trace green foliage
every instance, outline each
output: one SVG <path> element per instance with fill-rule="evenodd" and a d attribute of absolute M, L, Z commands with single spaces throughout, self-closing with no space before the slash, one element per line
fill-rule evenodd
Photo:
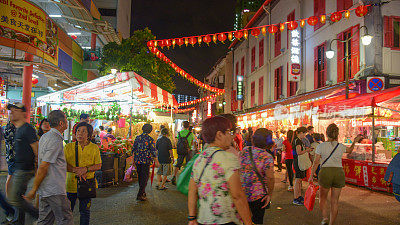
<path fill-rule="evenodd" d="M 153 55 L 149 50 L 147 46 L 147 41 L 156 39 L 155 37 L 147 27 L 143 30 L 136 30 L 130 38 L 122 40 L 121 46 L 113 42 L 109 43 L 103 47 L 103 56 L 100 65 L 99 70 L 102 75 L 110 73 L 111 69 L 114 68 L 122 72 L 134 71 L 146 79 L 163 89 L 171 93 L 176 89 L 175 85 L 171 77 L 175 72 L 170 66 Z"/>

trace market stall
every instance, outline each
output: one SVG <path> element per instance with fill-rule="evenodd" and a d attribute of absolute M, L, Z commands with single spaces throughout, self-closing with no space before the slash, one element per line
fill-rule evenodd
<path fill-rule="evenodd" d="M 71 134 L 73 125 L 79 120 L 79 115 L 83 113 L 89 114 L 91 123 L 95 129 L 100 127 L 111 128 L 115 139 L 101 139 L 101 143 L 98 143 L 101 151 L 102 161 L 101 175 L 99 179 L 101 184 L 113 183 L 117 183 L 122 179 L 127 166 L 132 162 L 131 151 L 134 137 L 141 133 L 141 128 L 144 123 L 151 122 L 155 130 L 150 135 L 155 139 L 158 135 L 155 131 L 162 124 L 173 129 L 173 123 L 172 112 L 168 114 L 162 113 L 155 110 L 164 107 L 177 108 L 177 103 L 173 95 L 165 91 L 133 72 L 123 72 L 105 76 L 77 86 L 57 92 L 52 93 L 38 98 L 38 105 L 45 116 L 51 110 L 59 109 L 64 111 L 68 118 L 69 122 L 69 128 L 66 132 L 67 141 L 71 141 Z"/>
<path fill-rule="evenodd" d="M 346 177 L 346 182 L 381 191 L 390 191 L 383 178 L 387 167 L 394 155 L 398 153 L 400 145 L 399 131 L 400 129 L 400 87 L 396 87 L 389 89 L 373 93 L 361 95 L 351 99 L 324 104 L 324 102 L 319 102 L 317 107 L 319 111 L 318 117 L 312 121 L 315 128 L 315 132 L 325 133 L 326 127 L 331 123 L 336 123 L 340 130 L 339 141 L 349 146 L 351 145 L 352 141 L 358 134 L 362 134 L 364 138 L 360 143 L 356 143 L 354 151 L 350 154 L 343 156 L 343 165 Z"/>

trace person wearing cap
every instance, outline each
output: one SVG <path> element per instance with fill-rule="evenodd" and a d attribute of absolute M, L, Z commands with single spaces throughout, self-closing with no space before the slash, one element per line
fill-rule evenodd
<path fill-rule="evenodd" d="M 135 162 L 138 175 L 139 189 L 137 196 L 137 200 L 146 201 L 147 199 L 145 191 L 149 177 L 150 166 L 151 166 L 154 160 L 156 167 L 159 167 L 159 162 L 157 156 L 157 151 L 155 147 L 155 142 L 153 138 L 149 136 L 153 128 L 150 124 L 144 124 L 142 128 L 143 133 L 137 136 L 135 140 L 133 145 L 132 152 L 134 156 L 134 162 Z"/>
<path fill-rule="evenodd" d="M 77 142 L 76 141 L 75 133 L 76 127 L 79 123 L 84 122 L 89 123 L 90 119 L 90 118 L 89 114 L 82 113 L 80 116 L 80 121 L 73 126 L 72 139 L 73 142 Z"/>
<path fill-rule="evenodd" d="M 14 104 L 10 104 L 6 107 L 10 112 L 10 121 L 15 125 L 16 129 L 14 138 L 15 162 L 15 172 L 11 178 L 8 197 L 11 205 L 18 208 L 18 223 L 24 224 L 25 218 L 25 213 L 30 214 L 33 218 L 38 219 L 39 214 L 38 209 L 33 206 L 30 202 L 26 201 L 23 197 L 27 189 L 28 182 L 35 176 L 35 165 L 37 161 L 38 151 L 38 139 L 35 128 L 33 126 L 26 122 L 26 109 L 24 105 L 20 103 L 16 103 Z"/>

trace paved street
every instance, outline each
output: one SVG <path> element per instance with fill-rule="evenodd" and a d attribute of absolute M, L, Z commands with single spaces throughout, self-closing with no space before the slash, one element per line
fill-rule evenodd
<path fill-rule="evenodd" d="M 173 187 L 166 191 L 159 191 L 154 189 L 148 188 L 148 202 L 137 202 L 135 197 L 138 186 L 136 182 L 122 187 L 112 187 L 99 190 L 99 197 L 92 202 L 92 224 L 97 225 L 109 224 L 122 225 L 128 224 L 141 225 L 171 225 L 186 224 L 187 210 L 186 196 L 182 195 Z M 340 209 L 337 224 L 342 225 L 346 224 L 363 225 L 369 224 L 373 225 L 400 224 L 400 203 L 395 200 L 392 196 L 363 189 L 352 186 L 346 186 L 342 193 Z M 279 181 L 282 179 L 283 173 L 279 173 L 276 179 L 277 185 L 273 198 L 273 207 L 267 211 L 264 224 L 278 224 L 297 225 L 302 224 L 307 225 L 320 224 L 320 214 L 317 202 L 314 212 L 308 212 L 304 207 L 291 205 L 292 196 L 290 192 L 286 191 L 286 186 Z M 74 214 L 75 216 L 75 224 L 79 224 L 79 215 L 77 207 Z M 3 187 L 5 176 L 1 176 L 1 187 Z M 1 215 L 1 219 L 4 219 L 4 215 Z"/>

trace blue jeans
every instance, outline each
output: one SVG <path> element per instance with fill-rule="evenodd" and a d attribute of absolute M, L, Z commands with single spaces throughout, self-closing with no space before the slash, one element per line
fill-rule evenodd
<path fill-rule="evenodd" d="M 89 225 L 90 219 L 90 212 L 91 202 L 91 198 L 79 198 L 79 203 L 80 221 L 80 225 Z M 78 198 L 77 193 L 67 193 L 67 196 L 71 203 L 71 209 L 73 212 L 76 201 Z"/>
<path fill-rule="evenodd" d="M 30 214 L 34 219 L 38 219 L 39 215 L 38 209 L 33 206 L 30 202 L 26 201 L 23 197 L 27 190 L 27 186 L 30 180 L 34 177 L 35 173 L 32 169 L 32 171 L 16 170 L 11 179 L 10 192 L 9 200 L 10 204 L 18 209 L 18 224 L 24 224 L 25 218 L 25 213 Z"/>

